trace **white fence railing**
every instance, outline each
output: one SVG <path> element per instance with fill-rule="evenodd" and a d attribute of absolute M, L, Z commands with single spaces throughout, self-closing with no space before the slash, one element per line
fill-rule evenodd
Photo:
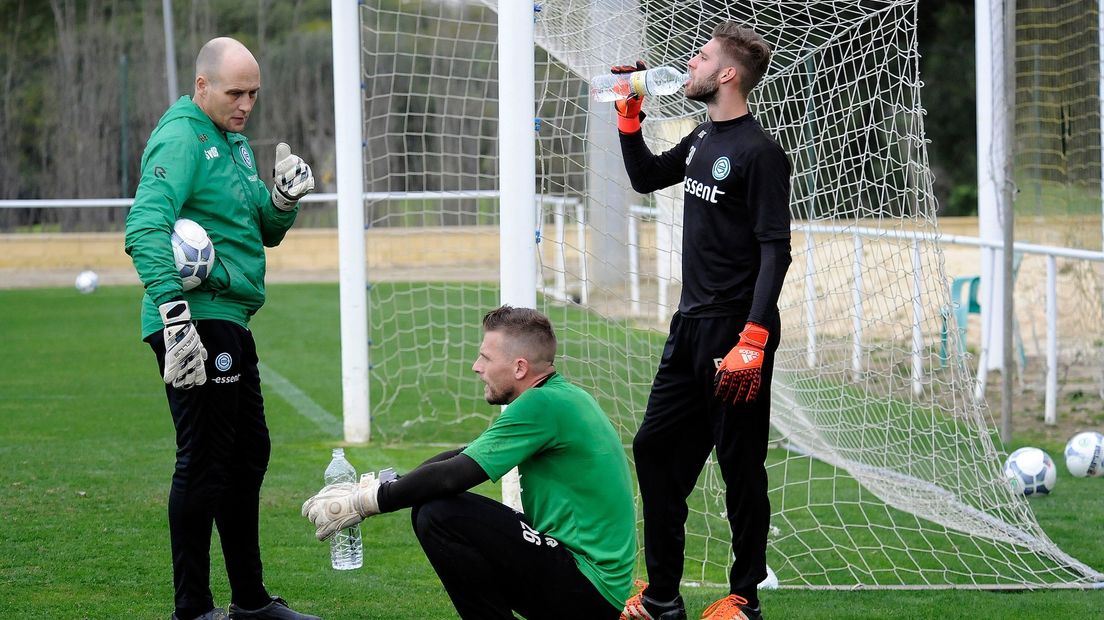
<path fill-rule="evenodd" d="M 117 199 L 39 199 L 17 200 L 0 200 L 0 209 L 7 208 L 77 208 L 108 207 L 129 207 L 134 203 L 132 198 L 119 198 Z M 365 192 L 363 196 L 365 201 L 379 201 L 395 199 L 423 200 L 430 199 L 495 198 L 499 196 L 498 190 L 459 190 L 455 191 L 393 192 Z M 302 203 L 336 203 L 337 193 L 312 193 L 301 199 Z"/>
<path fill-rule="evenodd" d="M 1003 244 L 978 237 L 868 228 L 852 225 L 847 226 L 794 223 L 792 231 L 805 234 L 807 256 L 811 258 L 816 247 L 811 238 L 817 234 L 846 234 L 854 237 L 854 277 L 855 315 L 853 322 L 852 371 L 862 372 L 862 304 L 863 238 L 908 240 L 912 241 L 913 283 L 911 378 L 913 389 L 919 393 L 924 382 L 922 319 L 923 309 L 920 305 L 920 242 L 978 247 L 982 252 L 982 259 L 994 266 L 992 273 L 997 273 L 995 261 Z M 552 218 L 551 238 L 538 231 L 542 238 L 551 241 L 554 255 L 540 260 L 551 268 L 553 279 L 551 286 L 539 284 L 545 294 L 560 301 L 569 300 L 567 257 L 570 248 L 578 267 L 579 304 L 588 304 L 587 227 L 585 207 L 578 198 L 538 196 L 536 207 L 541 213 L 549 206 Z M 1046 259 L 1045 312 L 1046 323 L 1044 420 L 1048 424 L 1055 424 L 1058 380 L 1057 258 L 1104 264 L 1104 253 L 1070 248 L 1015 242 L 1014 252 L 1027 255 L 1041 255 Z M 640 220 L 657 220 L 658 209 L 634 204 L 628 218 L 627 241 L 630 314 L 641 316 Z M 0 209 L 21 208 L 94 208 L 131 206 L 133 199 L 49 199 L 45 200 L 0 200 Z M 813 260 L 806 260 L 804 299 L 808 330 L 806 334 L 806 360 L 810 367 L 817 364 L 816 310 Z M 384 201 L 394 199 L 445 199 L 498 197 L 498 190 L 475 191 L 393 192 L 364 192 L 365 201 Z M 657 279 L 656 317 L 658 322 L 666 321 L 671 312 L 670 293 L 676 275 L 666 272 Z M 986 386 L 989 347 L 983 345 L 980 350 L 975 396 L 981 398 Z M 317 193 L 303 198 L 304 203 L 331 203 L 337 201 L 334 193 Z M 655 247 L 656 253 L 675 253 L 673 235 L 665 235 L 665 247 Z M 574 246 L 567 242 L 568 227 L 573 228 Z M 543 229 L 544 217 L 537 219 Z"/>
<path fill-rule="evenodd" d="M 1046 258 L 1045 312 L 1046 322 L 1046 356 L 1044 422 L 1051 425 L 1056 424 L 1057 376 L 1058 372 L 1057 357 L 1057 275 L 1056 258 L 1063 258 L 1104 264 L 1104 252 L 1098 252 L 1020 242 L 1014 242 L 1013 251 L 1021 254 L 1040 255 Z M 992 266 L 991 273 L 1000 273 L 995 262 L 1003 243 L 968 236 L 872 229 L 855 226 L 832 226 L 799 224 L 792 227 L 795 232 L 845 234 L 856 236 L 856 257 L 861 257 L 860 238 L 907 239 L 913 242 L 914 281 L 919 278 L 919 241 L 936 241 L 944 245 L 961 245 L 979 247 L 982 252 L 982 259 Z M 923 340 L 919 337 L 919 291 L 914 289 L 914 327 L 912 351 L 913 388 L 917 390 L 922 383 L 921 345 Z M 988 364 L 987 357 L 990 347 L 982 344 L 976 378 L 975 398 L 982 398 L 985 390 Z M 983 334 L 990 332 L 983 327 Z"/>
<path fill-rule="evenodd" d="M 857 374 L 862 371 L 863 329 L 862 304 L 863 238 L 910 240 L 913 269 L 912 294 L 911 381 L 914 392 L 919 393 L 924 386 L 924 339 L 921 330 L 924 309 L 921 304 L 921 242 L 937 242 L 941 244 L 979 247 L 982 252 L 982 260 L 994 265 L 993 273 L 999 272 L 994 263 L 1003 244 L 969 236 L 877 229 L 851 225 L 846 226 L 794 223 L 791 231 L 805 234 L 806 270 L 804 278 L 804 292 L 806 320 L 808 327 L 806 334 L 806 362 L 812 368 L 817 364 L 816 299 L 813 237 L 817 234 L 846 234 L 854 237 L 854 310 L 852 341 L 852 371 Z M 1077 249 L 1016 242 L 1013 251 L 1017 253 L 1044 256 L 1046 261 L 1045 308 L 1046 325 L 1044 422 L 1051 425 L 1056 423 L 1058 381 L 1057 258 L 1104 263 L 1104 253 Z M 643 219 L 655 219 L 658 211 L 653 207 L 633 206 L 630 211 L 628 235 L 630 300 L 633 315 L 640 316 L 640 259 L 639 222 Z M 982 345 L 976 376 L 975 398 L 982 398 L 986 387 L 988 346 Z M 657 304 L 659 321 L 665 320 L 671 311 L 665 303 Z M 664 293 L 673 283 L 660 280 L 658 284 L 660 298 L 666 299 Z M 657 252 L 663 252 L 665 248 L 656 248 Z"/>

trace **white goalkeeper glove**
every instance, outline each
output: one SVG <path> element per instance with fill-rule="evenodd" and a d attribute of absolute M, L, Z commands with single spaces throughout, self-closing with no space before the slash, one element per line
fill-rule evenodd
<path fill-rule="evenodd" d="M 165 383 L 181 389 L 187 389 L 206 383 L 206 375 L 204 363 L 208 356 L 195 326 L 192 322 L 188 303 L 182 299 L 161 304 L 158 309 L 165 326 L 163 332 L 165 344 L 164 372 L 163 377 Z"/>
<path fill-rule="evenodd" d="M 379 514 L 378 501 L 378 494 L 381 482 L 373 473 L 363 475 L 360 483 L 340 483 L 327 485 L 303 504 L 301 514 L 309 519 L 316 527 L 316 536 L 318 540 L 325 540 L 337 531 L 360 523 L 365 518 Z"/>
<path fill-rule="evenodd" d="M 288 144 L 282 142 L 277 145 L 273 174 L 274 183 L 271 195 L 273 205 L 282 211 L 289 211 L 293 209 L 301 198 L 314 190 L 314 179 L 310 166 L 299 157 L 292 154 Z"/>

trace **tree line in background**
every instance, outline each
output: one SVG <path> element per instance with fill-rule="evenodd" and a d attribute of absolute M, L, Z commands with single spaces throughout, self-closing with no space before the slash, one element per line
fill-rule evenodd
<path fill-rule="evenodd" d="M 153 0 L 0 0 L 0 99 L 0 131 L 6 147 L 0 155 L 0 199 L 131 197 L 136 187 L 142 150 L 149 133 L 170 102 L 165 74 L 165 48 L 161 4 Z M 233 36 L 249 46 L 261 66 L 262 92 L 247 131 L 263 170 L 270 165 L 275 143 L 286 140 L 313 165 L 320 191 L 333 191 L 334 173 L 330 0 L 173 0 L 179 95 L 192 93 L 195 53 L 211 36 Z M 976 210 L 974 138 L 973 4 L 941 0 L 925 0 L 919 4 L 919 35 L 930 164 L 935 174 L 937 200 L 942 214 L 970 214 Z M 56 220 L 60 211 L 0 210 L 0 230 L 9 231 L 31 225 L 69 230 L 115 229 L 125 216 L 125 209 L 66 209 L 64 223 Z M 409 109 L 443 118 L 424 122 L 455 122 L 456 116 L 434 106 L 432 90 L 427 90 L 420 101 L 409 101 Z M 455 135 L 478 135 L 479 128 L 468 128 Z M 398 5 L 400 0 L 376 0 L 376 4 Z M 491 170 L 475 169 L 476 175 L 494 174 Z M 494 88 L 478 96 L 494 96 Z"/>
<path fill-rule="evenodd" d="M 141 154 L 149 134 L 170 103 L 165 66 L 166 51 L 161 3 L 153 0 L 0 0 L 0 127 L 6 147 L 0 157 L 0 199 L 132 197 L 137 184 Z M 249 46 L 260 64 L 262 91 L 247 131 L 263 170 L 270 166 L 276 142 L 287 141 L 314 165 L 323 184 L 332 180 L 333 158 L 332 83 L 329 0 L 258 0 L 248 3 L 219 0 L 174 0 L 175 42 L 179 95 L 192 94 L 195 56 L 202 44 L 214 36 L 233 36 Z M 68 230 L 98 230 L 125 217 L 125 209 L 67 209 L 60 223 L 61 210 L 35 212 L 0 210 L 0 231 L 32 224 Z"/>

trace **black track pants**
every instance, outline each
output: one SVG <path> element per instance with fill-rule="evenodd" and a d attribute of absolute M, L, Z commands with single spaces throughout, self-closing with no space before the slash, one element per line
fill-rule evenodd
<path fill-rule="evenodd" d="M 176 433 L 176 463 L 168 499 L 168 510 L 177 615 L 186 619 L 205 612 L 214 606 L 209 585 L 212 525 L 218 527 L 233 601 L 246 609 L 256 609 L 270 600 L 263 584 L 258 531 L 259 492 L 270 457 L 270 440 L 264 414 L 255 344 L 251 332 L 231 322 L 216 320 L 196 321 L 197 329 L 208 354 L 206 384 L 186 390 L 165 386 Z M 157 332 L 148 338 L 163 373 L 165 347 L 162 332 Z"/>
<path fill-rule="evenodd" d="M 780 337 L 777 315 L 766 326 L 770 335 L 765 353 L 762 382 L 757 401 L 736 406 L 722 404 L 713 397 L 713 380 L 717 365 L 738 341 L 746 322 L 745 316 L 689 319 L 675 313 L 644 416 L 632 446 L 643 504 L 645 556 L 649 581 L 649 597 L 666 601 L 676 597 L 684 568 L 685 525 L 688 514 L 687 500 L 712 449 L 716 448 L 719 467 L 726 486 L 726 509 L 731 531 L 734 560 L 730 573 L 730 591 L 756 601 L 756 585 L 766 577 L 766 546 L 770 512 L 765 464 L 769 427 L 770 391 L 775 351 Z"/>
<path fill-rule="evenodd" d="M 461 618 L 468 620 L 515 620 L 514 610 L 529 620 L 576 618 L 592 620 L 617 620 L 621 610 L 610 604 L 578 569 L 572 554 L 554 539 L 535 530 L 524 515 L 494 500 L 472 493 L 463 493 L 456 496 L 435 500 L 413 508 L 411 514 L 414 531 L 430 562 L 439 576 Z"/>

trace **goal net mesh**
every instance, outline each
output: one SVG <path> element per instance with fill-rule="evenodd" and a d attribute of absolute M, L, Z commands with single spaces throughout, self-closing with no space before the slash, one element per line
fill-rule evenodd
<path fill-rule="evenodd" d="M 655 368 L 679 294 L 682 196 L 678 187 L 641 197 L 627 186 L 611 105 L 589 102 L 587 79 L 626 61 L 683 67 L 720 21 L 731 18 L 754 26 L 775 49 L 770 69 L 750 102 L 755 117 L 784 146 L 792 161 L 793 259 L 780 302 L 783 330 L 774 379 L 771 444 L 767 461 L 772 512 L 768 560 L 782 587 L 1005 587 L 1086 584 L 1103 576 L 1058 549 L 1039 527 L 1026 500 L 1009 492 L 988 409 L 972 399 L 973 377 L 957 344 L 926 159 L 913 1 L 797 1 L 548 0 L 534 4 L 536 75 L 534 125 L 510 130 L 533 132 L 537 151 L 536 204 L 506 207 L 538 209 L 537 255 L 538 307 L 552 318 L 561 342 L 558 369 L 598 398 L 628 447 L 642 418 Z M 498 105 L 513 105 L 507 93 L 532 86 L 510 83 L 498 99 L 497 38 L 496 2 L 382 0 L 361 5 L 369 275 L 372 431 L 375 442 L 461 444 L 480 432 L 496 414 L 469 368 L 479 345 L 481 315 L 499 303 L 498 244 L 498 230 L 497 162 Z M 722 479 L 711 459 L 689 501 L 685 582 L 725 584 L 731 555 Z M 646 99 L 645 137 L 655 152 L 669 147 L 704 119 L 704 109 L 679 95 Z"/>
<path fill-rule="evenodd" d="M 1017 0 L 1015 32 L 1016 44 L 1015 121 L 1013 139 L 1015 158 L 1015 236 L 1020 241 L 1100 252 L 1102 248 L 1101 206 L 1101 91 L 1100 4 L 1095 0 Z M 1054 266 L 1057 291 L 1057 352 L 1058 398 L 1070 401 L 1088 396 L 1094 402 L 1104 397 L 1104 267 L 1099 263 L 1058 258 Z M 1047 335 L 1044 300 L 1047 280 L 1047 259 L 1042 255 L 1023 254 L 1015 256 L 1016 359 L 1022 367 L 1017 386 L 1022 398 L 1040 399 L 1045 388 Z M 1072 407 L 1071 415 L 1080 417 L 1083 413 Z"/>

